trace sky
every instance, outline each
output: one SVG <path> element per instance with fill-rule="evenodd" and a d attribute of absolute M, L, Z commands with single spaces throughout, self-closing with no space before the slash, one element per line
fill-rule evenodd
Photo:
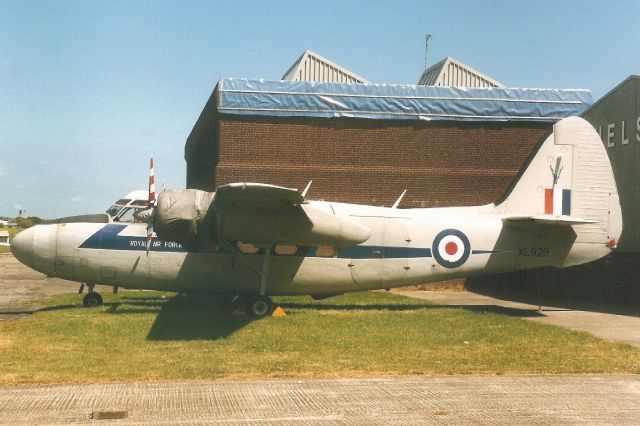
<path fill-rule="evenodd" d="M 631 74 L 640 74 L 640 1 L 410 1 L 219 1 L 58 1 L 0 0 L 0 216 L 16 216 L 20 208 L 28 215 L 49 218 L 106 211 L 111 203 L 133 189 L 146 189 L 148 177 L 148 156 L 154 154 L 156 182 L 172 189 L 185 188 L 186 166 L 183 156 L 184 143 L 219 77 L 279 79 L 307 48 L 375 83 L 415 84 L 424 68 L 424 33 L 434 34 L 429 45 L 430 65 L 449 55 L 510 87 L 591 89 L 595 101 Z"/>

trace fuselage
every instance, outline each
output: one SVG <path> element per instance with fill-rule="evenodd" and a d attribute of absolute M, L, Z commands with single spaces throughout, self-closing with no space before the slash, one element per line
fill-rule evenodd
<path fill-rule="evenodd" d="M 491 205 L 476 207 L 422 209 L 396 209 L 338 203 L 310 202 L 313 206 L 359 222 L 371 230 L 371 237 L 362 244 L 342 248 L 276 245 L 270 249 L 268 276 L 265 289 L 267 295 L 332 294 L 363 290 L 389 288 L 484 274 L 548 266 L 565 266 L 581 263 L 606 254 L 609 250 L 602 244 L 574 244 L 575 233 L 571 227 L 558 227 L 551 232 L 548 227 L 507 225 Z M 231 294 L 256 294 L 260 288 L 266 248 L 231 242 L 204 250 L 187 251 L 180 244 L 153 239 L 150 250 L 146 251 L 146 225 L 142 223 L 64 223 L 36 226 L 20 233 L 13 241 L 12 251 L 21 262 L 43 273 L 74 281 L 140 289 Z"/>

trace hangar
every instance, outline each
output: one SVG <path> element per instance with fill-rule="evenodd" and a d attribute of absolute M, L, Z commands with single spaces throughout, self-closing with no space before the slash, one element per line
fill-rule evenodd
<path fill-rule="evenodd" d="M 550 131 L 554 123 L 563 117 L 583 114 L 600 132 L 612 158 L 627 226 L 614 256 L 587 266 L 565 270 L 545 269 L 467 281 L 466 287 L 475 291 L 530 300 L 542 292 L 547 299 L 573 301 L 580 299 L 626 302 L 640 298 L 640 287 L 636 283 L 640 265 L 636 254 L 640 246 L 638 170 L 640 129 L 638 106 L 638 76 L 632 76 L 593 105 L 589 90 L 511 89 L 449 56 L 423 71 L 416 86 L 375 84 L 311 51 L 305 51 L 278 81 L 227 79 L 219 80 L 187 140 L 185 151 L 187 166 L 187 187 L 213 191 L 217 186 L 236 181 L 253 181 L 302 188 L 313 179 L 310 198 L 390 206 L 404 189 L 408 190 L 400 207 L 426 207 L 481 204 L 495 201 L 508 186 L 534 145 Z"/>

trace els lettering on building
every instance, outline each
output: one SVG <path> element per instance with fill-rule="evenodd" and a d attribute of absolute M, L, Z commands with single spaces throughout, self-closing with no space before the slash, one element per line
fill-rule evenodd
<path fill-rule="evenodd" d="M 620 120 L 619 123 L 615 122 L 608 123 L 606 127 L 606 134 L 603 136 L 603 126 L 598 126 L 598 132 L 600 135 L 607 148 L 612 148 L 616 146 L 616 129 L 617 127 L 620 134 L 618 140 L 621 145 L 627 145 L 630 141 L 627 131 L 627 120 Z M 636 117 L 635 132 L 635 140 L 640 143 L 640 116 Z"/>
<path fill-rule="evenodd" d="M 619 251 L 640 253 L 640 76 L 632 75 L 626 79 L 612 90 L 601 98 L 582 114 L 583 118 L 590 122 L 599 133 L 603 143 L 607 149 L 613 168 L 622 209 L 624 228 L 618 246 Z"/>

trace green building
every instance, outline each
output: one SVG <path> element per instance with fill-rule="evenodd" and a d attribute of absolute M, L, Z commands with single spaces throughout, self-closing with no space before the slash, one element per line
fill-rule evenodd
<path fill-rule="evenodd" d="M 599 133 L 610 157 L 616 179 L 622 209 L 624 229 L 616 250 L 628 252 L 640 252 L 640 76 L 633 74 L 595 103 L 583 113 L 583 117 L 591 123 Z"/>

